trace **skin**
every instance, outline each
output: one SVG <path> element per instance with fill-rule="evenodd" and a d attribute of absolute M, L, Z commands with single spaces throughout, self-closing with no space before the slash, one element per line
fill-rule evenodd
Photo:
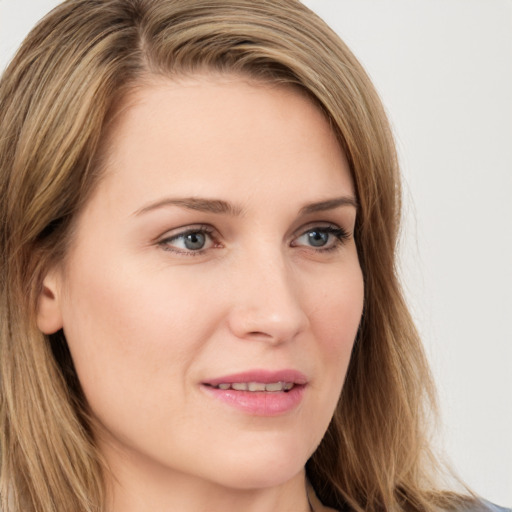
<path fill-rule="evenodd" d="M 323 115 L 313 103 L 294 88 L 252 82 L 239 77 L 208 74 L 175 80 L 156 78 L 134 93 L 111 133 L 105 176 L 81 213 L 67 259 L 46 276 L 39 307 L 38 325 L 46 334 L 63 327 L 82 387 L 97 422 L 98 443 L 115 477 L 109 480 L 109 512 L 215 511 L 238 510 L 253 512 L 309 510 L 305 489 L 304 465 L 323 437 L 338 401 L 362 311 L 363 283 L 353 232 L 356 214 L 353 184 L 346 159 Z M 273 416 L 250 414 L 216 399 L 203 389 L 205 380 L 253 369 L 281 370 L 285 368 L 301 371 L 308 379 L 300 403 L 290 411 Z M 190 198 L 220 199 L 231 207 L 220 212 L 190 208 Z M 192 230 L 206 242 L 202 250 L 191 249 L 182 233 Z M 337 198 L 344 199 L 319 211 L 304 211 L 304 207 Z M 340 240 L 328 227 L 346 231 Z M 168 204 L 167 199 L 179 199 L 179 204 Z"/>

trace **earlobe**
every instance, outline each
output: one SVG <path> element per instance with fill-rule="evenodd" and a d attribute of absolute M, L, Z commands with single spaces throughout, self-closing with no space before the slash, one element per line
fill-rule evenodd
<path fill-rule="evenodd" d="M 37 325 L 42 332 L 47 335 L 52 334 L 61 329 L 63 326 L 57 277 L 55 273 L 49 273 L 44 280 L 38 301 L 37 318 Z"/>

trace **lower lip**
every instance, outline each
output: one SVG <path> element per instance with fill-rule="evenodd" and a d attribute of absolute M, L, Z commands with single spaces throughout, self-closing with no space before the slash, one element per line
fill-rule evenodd
<path fill-rule="evenodd" d="M 304 393 L 305 385 L 297 385 L 287 392 L 283 391 L 279 392 L 261 392 L 239 391 L 231 389 L 224 390 L 210 386 L 203 385 L 202 388 L 211 396 L 245 413 L 257 416 L 276 416 L 285 414 L 294 410 L 301 403 Z"/>

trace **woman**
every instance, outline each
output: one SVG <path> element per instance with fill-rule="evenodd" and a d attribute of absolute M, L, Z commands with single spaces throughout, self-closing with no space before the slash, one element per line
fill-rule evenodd
<path fill-rule="evenodd" d="M 0 137 L 2 264 L 1 340 L 2 510 L 11 511 L 271 510 L 278 511 L 483 509 L 477 500 L 441 490 L 437 460 L 429 449 L 426 428 L 435 406 L 427 365 L 395 276 L 394 255 L 401 204 L 394 146 L 380 102 L 361 66 L 334 33 L 297 1 L 74 0 L 63 3 L 34 29 L 7 70 L 0 85 Z"/>

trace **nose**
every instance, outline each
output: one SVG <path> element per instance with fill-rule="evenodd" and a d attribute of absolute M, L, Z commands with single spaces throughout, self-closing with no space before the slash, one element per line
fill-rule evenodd
<path fill-rule="evenodd" d="M 260 252 L 259 255 L 254 255 L 238 266 L 235 292 L 232 297 L 232 301 L 228 321 L 231 332 L 240 339 L 260 340 L 275 344 L 279 344 L 292 340 L 302 332 L 306 330 L 309 324 L 309 319 L 305 311 L 301 299 L 301 283 L 298 274 L 287 266 L 281 254 L 272 255 Z"/>

